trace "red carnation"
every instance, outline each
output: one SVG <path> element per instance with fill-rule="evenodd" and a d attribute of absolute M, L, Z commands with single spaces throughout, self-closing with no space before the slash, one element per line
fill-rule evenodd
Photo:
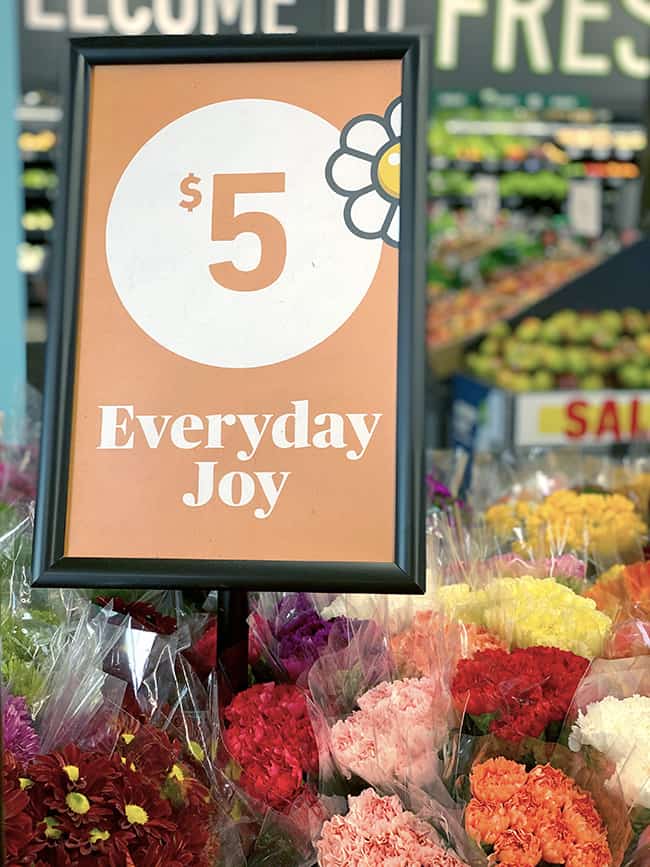
<path fill-rule="evenodd" d="M 517 741 L 529 736 L 537 738 L 543 736 L 550 725 L 563 722 L 577 687 L 588 666 L 587 660 L 572 653 L 550 647 L 530 647 L 509 652 L 502 650 L 479 651 L 473 658 L 460 660 L 452 685 L 452 693 L 457 707 L 475 718 L 486 715 L 491 719 L 481 721 L 475 720 L 483 731 L 487 730 L 508 740 Z"/>
<path fill-rule="evenodd" d="M 318 753 L 304 695 L 296 686 L 267 683 L 254 686 L 236 696 L 225 712 L 226 725 L 224 737 L 225 746 L 243 770 L 238 782 L 248 794 L 281 812 L 287 812 L 299 796 L 303 795 L 307 779 L 318 772 Z"/>

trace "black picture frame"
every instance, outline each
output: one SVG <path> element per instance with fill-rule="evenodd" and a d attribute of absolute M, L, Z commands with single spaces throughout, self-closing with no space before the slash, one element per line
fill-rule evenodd
<path fill-rule="evenodd" d="M 425 586 L 424 502 L 424 438 L 426 211 L 426 130 L 428 117 L 430 50 L 426 35 L 405 33 L 319 36 L 111 37 L 71 40 L 67 112 L 67 155 L 58 220 L 59 229 L 55 281 L 50 295 L 43 423 L 33 557 L 33 585 L 41 587 L 59 587 L 276 590 L 305 590 L 325 592 L 422 593 Z M 402 63 L 402 162 L 400 188 L 400 227 L 395 519 L 394 562 L 378 563 L 249 561 L 112 558 L 73 558 L 64 556 L 74 384 L 76 369 L 77 310 L 91 68 L 100 65 L 336 60 L 400 59 Z"/>

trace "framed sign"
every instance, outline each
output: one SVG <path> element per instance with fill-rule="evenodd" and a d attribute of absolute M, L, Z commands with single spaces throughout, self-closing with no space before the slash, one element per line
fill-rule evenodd
<path fill-rule="evenodd" d="M 416 592 L 424 583 L 422 491 L 427 81 L 428 48 L 419 35 L 349 37 L 111 38 L 73 41 L 64 232 L 57 290 L 51 304 L 43 445 L 34 555 L 34 582 L 44 586 L 222 587 Z"/>

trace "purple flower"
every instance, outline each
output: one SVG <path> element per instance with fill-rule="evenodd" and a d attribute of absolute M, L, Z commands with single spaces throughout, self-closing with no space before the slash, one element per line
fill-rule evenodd
<path fill-rule="evenodd" d="M 294 681 L 307 672 L 325 649 L 339 649 L 347 645 L 352 634 L 353 622 L 344 617 L 338 617 L 331 620 L 324 620 L 313 607 L 306 594 L 299 593 L 285 596 L 280 604 L 275 620 L 271 625 L 273 633 L 278 643 L 278 655 L 290 678 Z"/>
<path fill-rule="evenodd" d="M 4 749 L 11 752 L 21 762 L 27 762 L 38 754 L 40 747 L 39 739 L 33 727 L 33 721 L 24 698 L 11 696 L 7 691 L 3 690 L 1 696 L 3 716 L 3 737 Z"/>
<path fill-rule="evenodd" d="M 435 508 L 444 509 L 457 504 L 461 509 L 465 508 L 465 504 L 461 499 L 454 497 L 449 488 L 440 482 L 433 474 L 429 473 L 425 478 L 429 504 Z"/>

